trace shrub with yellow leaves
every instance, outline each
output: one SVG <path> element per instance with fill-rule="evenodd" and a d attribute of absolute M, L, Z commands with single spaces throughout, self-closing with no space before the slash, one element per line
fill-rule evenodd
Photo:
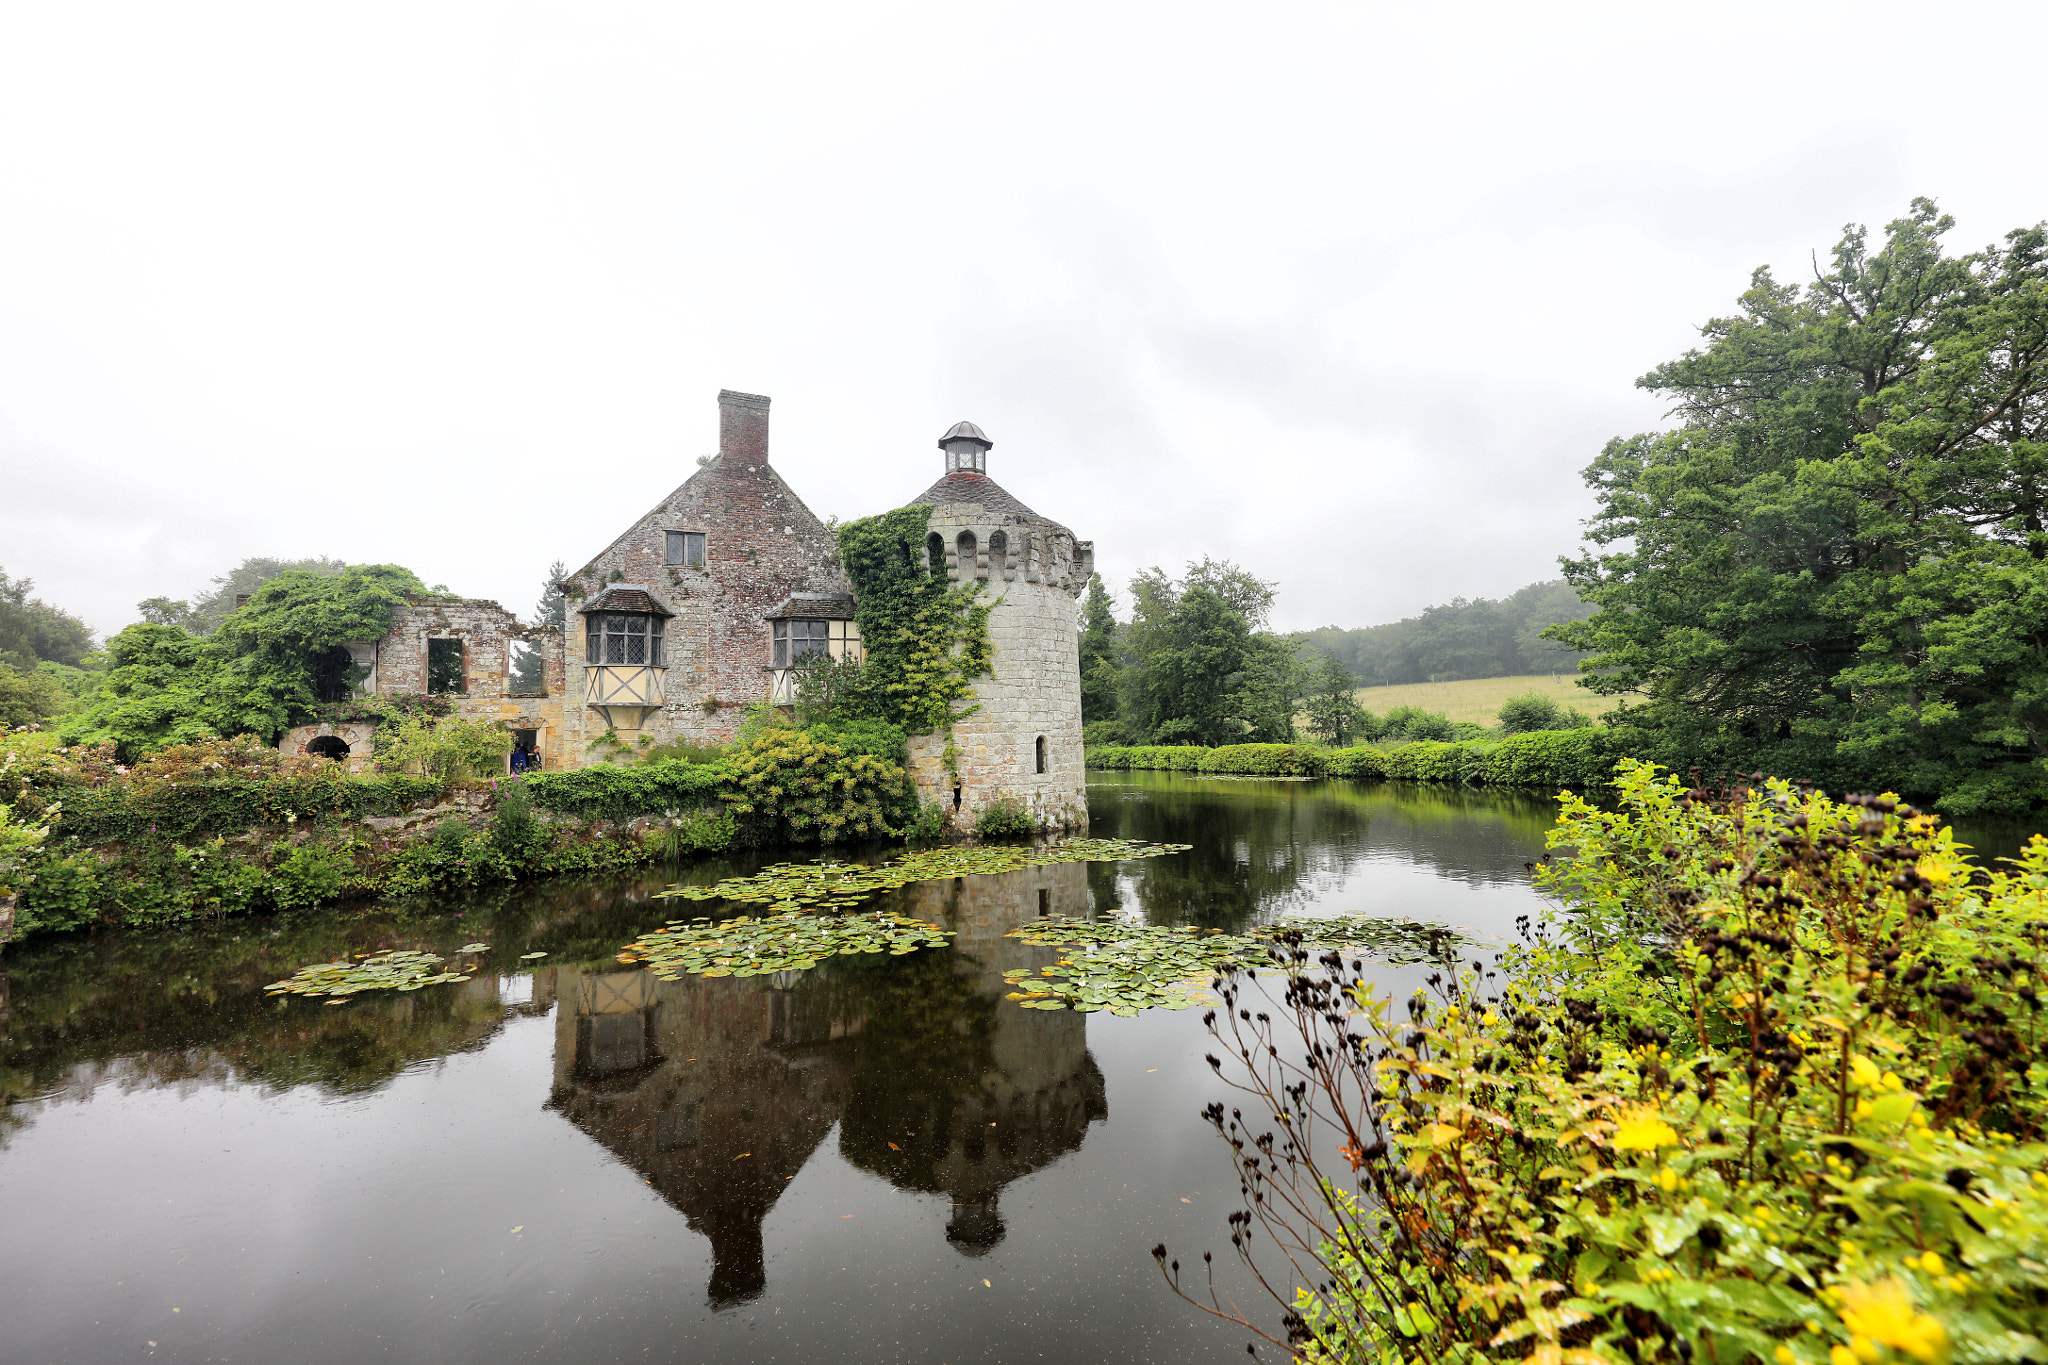
<path fill-rule="evenodd" d="M 1446 961 L 1401 1011 L 1376 993 L 1361 963 L 1281 944 L 1278 1009 L 1259 1009 L 1276 976 L 1243 972 L 1215 984 L 1225 1006 L 1208 1021 L 1233 1057 L 1229 1077 L 1255 1104 L 1204 1113 L 1236 1153 L 1245 1200 L 1231 1217 L 1233 1246 L 1257 1275 L 1265 1238 L 1305 1270 L 1270 1284 L 1284 1311 L 1271 1333 L 1213 1292 L 1200 1296 L 1168 1270 L 1176 1292 L 1311 1361 L 1770 1362 L 1774 1365 L 1868 1365 L 2048 1359 L 2048 1067 L 2040 1056 L 2039 992 L 2048 932 L 2048 842 L 2038 839 L 2004 872 L 1974 866 L 1939 822 L 1887 796 L 1831 800 L 1801 784 L 1756 780 L 1712 790 L 1624 762 L 1614 811 L 1567 796 L 1538 881 L 1558 905 L 1494 963 Z"/>

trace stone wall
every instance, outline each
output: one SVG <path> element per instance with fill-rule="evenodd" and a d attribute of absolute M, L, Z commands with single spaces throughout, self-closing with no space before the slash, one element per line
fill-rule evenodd
<path fill-rule="evenodd" d="M 944 765 L 945 733 L 912 739 L 911 770 L 922 797 L 939 800 L 963 822 L 992 798 L 1006 793 L 1023 799 L 1044 824 L 1079 826 L 1086 823 L 1076 601 L 1092 569 L 1092 548 L 1046 517 L 992 512 L 975 503 L 934 506 L 928 524 L 945 546 L 949 579 L 981 581 L 994 605 L 988 623 L 994 651 L 993 675 L 974 682 L 977 711 L 954 727 L 960 782 L 956 807 L 953 778 Z M 961 532 L 972 534 L 972 554 L 963 561 Z M 1038 772 L 1038 740 L 1045 740 L 1046 771 Z"/>

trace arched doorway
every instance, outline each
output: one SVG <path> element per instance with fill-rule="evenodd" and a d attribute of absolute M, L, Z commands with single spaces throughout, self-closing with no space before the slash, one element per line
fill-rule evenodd
<path fill-rule="evenodd" d="M 337 736 L 330 735 L 313 738 L 306 746 L 306 753 L 335 761 L 346 761 L 351 751 L 351 746 Z"/>

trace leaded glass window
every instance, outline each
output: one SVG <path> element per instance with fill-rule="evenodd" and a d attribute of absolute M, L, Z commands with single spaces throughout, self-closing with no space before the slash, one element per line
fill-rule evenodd
<path fill-rule="evenodd" d="M 663 618 L 642 614 L 619 613 L 597 613 L 586 617 L 586 663 L 625 666 L 661 665 Z"/>

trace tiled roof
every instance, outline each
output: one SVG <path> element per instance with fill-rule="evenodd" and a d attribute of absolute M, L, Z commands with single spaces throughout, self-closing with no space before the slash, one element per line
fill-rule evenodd
<path fill-rule="evenodd" d="M 967 471 L 955 471 L 947 474 L 923 493 L 911 501 L 910 505 L 941 505 L 978 504 L 992 511 L 1034 516 L 1038 515 L 984 474 Z"/>
<path fill-rule="evenodd" d="M 643 613 L 669 617 L 674 615 L 648 592 L 642 589 L 615 585 L 606 588 L 585 602 L 578 608 L 579 614 L 606 612 L 631 613 Z"/>
<path fill-rule="evenodd" d="M 786 599 L 762 619 L 770 620 L 798 618 L 837 620 L 853 620 L 856 614 L 854 597 L 849 594 L 795 594 Z"/>

